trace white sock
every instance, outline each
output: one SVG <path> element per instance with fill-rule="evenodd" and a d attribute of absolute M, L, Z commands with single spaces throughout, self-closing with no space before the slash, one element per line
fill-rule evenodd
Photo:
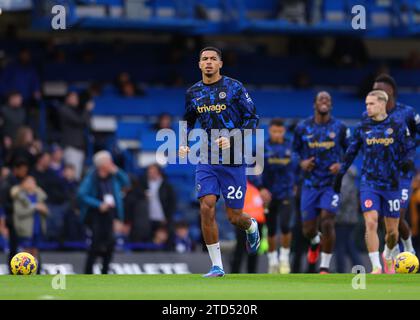
<path fill-rule="evenodd" d="M 328 254 L 328 253 L 321 252 L 321 259 L 320 268 L 325 268 L 329 269 L 330 263 L 332 256 L 332 254 Z"/>
<path fill-rule="evenodd" d="M 212 266 L 218 266 L 223 269 L 220 246 L 219 241 L 218 243 L 207 245 L 208 250 L 209 254 L 212 264 Z"/>
<path fill-rule="evenodd" d="M 314 245 L 319 244 L 321 239 L 320 238 L 320 233 L 318 233 L 315 237 L 310 240 L 311 245 Z"/>
<path fill-rule="evenodd" d="M 400 253 L 400 249 L 398 244 L 392 249 L 391 253 L 391 257 L 394 259 L 396 259 L 397 255 Z"/>
<path fill-rule="evenodd" d="M 252 233 L 256 231 L 258 227 L 257 222 L 256 224 L 255 220 L 251 220 L 251 224 L 250 226 L 246 231 L 246 233 Z"/>
<path fill-rule="evenodd" d="M 373 252 L 369 253 L 369 257 L 372 265 L 372 269 L 379 268 L 383 269 L 382 268 L 380 261 L 379 252 L 377 251 L 375 252 Z"/>
<path fill-rule="evenodd" d="M 287 248 L 281 247 L 280 252 L 280 261 L 283 262 L 289 262 L 290 248 Z"/>
<path fill-rule="evenodd" d="M 274 266 L 278 264 L 278 254 L 276 249 L 275 251 L 269 252 L 268 251 L 267 257 L 268 255 L 268 260 L 269 266 Z"/>
<path fill-rule="evenodd" d="M 413 249 L 411 234 L 408 238 L 408 239 L 405 240 L 401 238 L 403 244 L 404 250 L 405 251 L 411 252 L 415 252 L 414 247 Z"/>
<path fill-rule="evenodd" d="M 394 258 L 393 253 L 397 251 L 395 250 L 398 250 L 398 245 L 396 245 L 392 248 L 389 248 L 387 244 L 385 244 L 384 252 L 384 256 L 386 260 L 390 260 Z"/>

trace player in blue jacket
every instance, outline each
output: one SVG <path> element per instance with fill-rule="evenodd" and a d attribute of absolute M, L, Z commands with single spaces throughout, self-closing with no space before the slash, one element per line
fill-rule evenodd
<path fill-rule="evenodd" d="M 307 259 L 311 269 L 316 265 L 321 247 L 321 235 L 318 230 L 318 221 L 320 218 L 320 224 L 322 235 L 322 245 L 320 273 L 328 273 L 335 242 L 335 217 L 339 203 L 339 195 L 332 190 L 334 176 L 338 173 L 343 155 L 348 145 L 349 129 L 340 121 L 331 116 L 332 101 L 329 93 L 322 91 L 316 95 L 314 107 L 315 111 L 314 116 L 300 122 L 295 130 L 293 146 L 300 162 L 304 177 L 301 196 L 301 210 L 303 225 L 303 234 L 310 242 Z"/>
<path fill-rule="evenodd" d="M 390 76 L 386 74 L 382 74 L 376 78 L 372 89 L 385 91 L 388 95 L 388 100 L 386 108 L 389 116 L 395 118 L 401 122 L 405 122 L 410 131 L 409 146 L 408 150 L 410 159 L 414 162 L 416 142 L 416 135 L 420 133 L 420 116 L 413 107 L 404 104 L 396 101 L 397 95 L 397 85 L 394 79 Z M 405 214 L 408 208 L 412 191 L 411 183 L 415 174 L 414 165 L 412 169 L 405 173 L 401 172 L 400 182 L 401 196 L 401 204 L 399 226 L 399 233 L 403 244 L 404 250 L 416 254 L 412 243 L 410 228 L 405 218 Z"/>
<path fill-rule="evenodd" d="M 239 81 L 219 74 L 223 64 L 220 50 L 213 47 L 208 47 L 201 50 L 199 57 L 199 67 L 202 73 L 202 80 L 189 88 L 186 94 L 186 101 L 184 119 L 187 123 L 189 133 L 194 127 L 197 120 L 208 137 L 208 151 L 207 164 L 202 156 L 196 168 L 196 180 L 197 196 L 200 202 L 201 226 L 204 240 L 207 246 L 212 264 L 210 271 L 204 277 L 215 277 L 224 276 L 215 213 L 216 204 L 221 192 L 225 200 L 227 216 L 230 222 L 247 233 L 247 249 L 252 254 L 256 254 L 260 243 L 257 221 L 243 212 L 244 201 L 246 190 L 246 179 L 245 164 L 236 164 L 235 157 L 240 149 L 234 141 L 236 137 L 221 135 L 213 138 L 211 131 L 215 129 L 228 129 L 240 134 L 246 129 L 256 129 L 259 119 L 253 102 L 247 91 Z M 184 159 L 190 150 L 187 144 L 180 146 L 179 156 Z M 226 162 L 223 156 L 226 151 L 230 152 L 230 161 Z"/>
<path fill-rule="evenodd" d="M 265 202 L 267 210 L 266 221 L 268 232 L 268 255 L 269 273 L 280 273 L 285 274 L 290 273 L 290 262 L 289 260 L 292 237 L 291 229 L 294 221 L 295 204 L 294 190 L 298 165 L 297 160 L 292 151 L 292 141 L 286 137 L 286 128 L 282 119 L 276 118 L 271 120 L 269 128 L 269 139 L 265 142 L 264 155 L 264 170 L 257 186 L 259 187 L 261 196 Z M 280 257 L 278 254 L 278 245 L 277 232 L 280 226 Z"/>
<path fill-rule="evenodd" d="M 366 98 L 367 117 L 364 117 L 355 130 L 338 175 L 335 180 L 334 187 L 336 193 L 340 191 L 342 177 L 350 166 L 361 149 L 363 156 L 363 161 L 360 186 L 360 200 L 366 228 L 366 243 L 372 265 L 372 274 L 382 273 L 379 254 L 379 240 L 377 232 L 379 214 L 383 216 L 386 229 L 384 257 L 385 273 L 394 273 L 394 259 L 398 253 L 398 229 L 400 212 L 400 172 L 408 172 L 412 166 L 407 147 L 410 134 L 405 122 L 401 122 L 385 113 L 388 96 L 383 90 L 373 90 Z"/>

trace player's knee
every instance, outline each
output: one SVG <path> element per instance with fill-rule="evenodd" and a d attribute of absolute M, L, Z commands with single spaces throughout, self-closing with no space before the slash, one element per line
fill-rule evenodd
<path fill-rule="evenodd" d="M 203 199 L 200 203 L 200 211 L 203 213 L 215 212 L 215 208 L 216 202 L 211 199 Z"/>
<path fill-rule="evenodd" d="M 303 229 L 303 234 L 305 238 L 310 239 L 314 238 L 317 234 L 317 231 L 315 227 L 311 226 L 304 226 Z"/>
<path fill-rule="evenodd" d="M 376 232 L 378 227 L 378 221 L 375 219 L 367 219 L 365 222 L 366 230 L 372 232 Z"/>
<path fill-rule="evenodd" d="M 227 211 L 227 215 L 228 219 L 231 224 L 236 225 L 239 223 L 240 217 L 242 213 L 242 210 L 238 209 L 228 209 Z"/>
<path fill-rule="evenodd" d="M 332 233 L 334 230 L 334 224 L 335 226 L 334 219 L 332 218 L 326 218 L 322 220 L 321 224 L 322 232 L 325 233 Z"/>
<path fill-rule="evenodd" d="M 404 229 L 402 230 L 406 229 L 404 228 L 409 229 L 409 226 L 407 220 L 406 220 L 400 216 L 399 225 L 398 224 L 399 230 L 400 230 Z"/>
<path fill-rule="evenodd" d="M 232 215 L 228 216 L 228 219 L 230 223 L 234 225 L 238 224 L 239 217 L 237 216 Z"/>
<path fill-rule="evenodd" d="M 215 221 L 216 217 L 214 207 L 203 205 L 205 206 L 201 206 L 200 214 L 201 218 L 201 219 L 204 223 L 208 222 L 212 222 Z"/>
<path fill-rule="evenodd" d="M 398 229 L 392 229 L 387 231 L 387 236 L 388 240 L 393 242 L 397 242 L 399 234 L 398 236 Z"/>

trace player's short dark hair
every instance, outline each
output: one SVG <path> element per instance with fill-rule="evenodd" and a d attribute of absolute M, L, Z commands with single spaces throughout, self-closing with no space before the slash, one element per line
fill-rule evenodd
<path fill-rule="evenodd" d="M 394 78 L 388 74 L 381 74 L 375 79 L 375 83 L 384 83 L 390 85 L 392 88 L 394 93 L 394 97 L 398 96 L 397 95 L 397 86 L 396 82 Z"/>
<path fill-rule="evenodd" d="M 282 127 L 280 126 L 285 126 L 284 121 L 283 119 L 279 118 L 273 118 L 270 122 L 270 126 L 277 126 Z"/>
<path fill-rule="evenodd" d="M 329 98 L 330 97 L 331 102 L 332 102 L 332 98 L 331 94 L 327 91 L 323 90 L 325 91 L 320 91 L 315 95 L 314 100 L 314 102 L 315 104 L 318 98 L 321 93 L 325 93 L 328 94 Z"/>
<path fill-rule="evenodd" d="M 215 47 L 214 47 L 208 46 L 210 47 L 206 47 L 202 49 L 201 50 L 199 55 L 199 59 L 201 59 L 201 56 L 204 51 L 212 51 L 216 52 L 220 59 L 221 61 L 222 59 L 222 54 L 221 50 Z"/>

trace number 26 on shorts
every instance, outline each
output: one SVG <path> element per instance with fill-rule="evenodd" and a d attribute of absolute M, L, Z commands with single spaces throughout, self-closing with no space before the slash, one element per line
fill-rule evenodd
<path fill-rule="evenodd" d="M 243 192 L 241 190 L 241 186 L 239 186 L 236 190 L 234 186 L 229 186 L 228 189 L 229 193 L 227 194 L 227 198 L 230 199 L 242 199 L 243 195 Z"/>

